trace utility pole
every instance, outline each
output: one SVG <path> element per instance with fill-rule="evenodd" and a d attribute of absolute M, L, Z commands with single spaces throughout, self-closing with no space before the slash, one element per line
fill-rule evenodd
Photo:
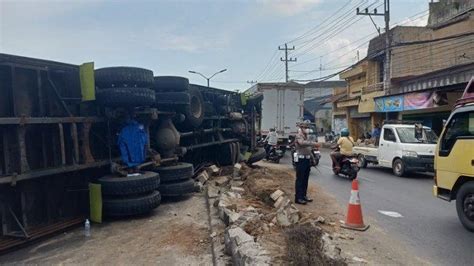
<path fill-rule="evenodd" d="M 281 58 L 279 59 L 283 62 L 285 62 L 285 79 L 287 83 L 289 79 L 288 62 L 296 62 L 297 60 L 297 58 L 288 58 L 288 51 L 291 50 L 295 50 L 295 49 L 294 45 L 292 48 L 288 48 L 286 42 L 284 47 L 285 48 L 283 48 L 279 46 L 278 49 L 280 50 L 284 50 L 285 52 L 285 59 Z"/>
<path fill-rule="evenodd" d="M 384 16 L 385 22 L 385 51 L 384 74 L 384 79 L 383 86 L 385 94 L 388 94 L 390 89 L 390 40 L 389 28 L 390 16 L 390 0 L 384 0 L 384 13 L 377 13 L 377 9 L 374 9 L 374 12 L 369 12 L 367 7 L 362 13 L 357 7 L 356 11 L 357 15 L 368 15 L 372 20 L 371 16 Z"/>

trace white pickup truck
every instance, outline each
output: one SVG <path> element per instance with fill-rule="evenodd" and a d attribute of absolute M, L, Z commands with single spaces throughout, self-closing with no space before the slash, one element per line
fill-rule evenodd
<path fill-rule="evenodd" d="M 436 147 L 437 135 L 428 127 L 423 126 L 422 130 L 418 131 L 418 135 L 415 134 L 415 124 L 393 123 L 386 123 L 382 128 L 378 147 L 374 146 L 373 147 L 360 145 L 353 148 L 353 153 L 357 155 L 359 160 L 359 166 L 364 169 L 369 163 L 378 165 L 383 167 L 392 168 L 394 175 L 399 176 L 403 176 L 408 172 L 433 172 L 434 160 L 434 152 Z"/>

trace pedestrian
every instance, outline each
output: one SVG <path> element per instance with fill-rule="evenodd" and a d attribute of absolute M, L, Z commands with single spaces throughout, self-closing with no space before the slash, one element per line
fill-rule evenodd
<path fill-rule="evenodd" d="M 375 123 L 374 127 L 372 131 L 371 136 L 374 141 L 375 145 L 378 146 L 381 132 L 381 129 L 378 123 Z"/>
<path fill-rule="evenodd" d="M 311 167 L 312 149 L 314 147 L 320 148 L 320 144 L 316 142 L 308 140 L 309 128 L 309 124 L 305 122 L 302 123 L 300 123 L 298 133 L 295 140 L 296 152 L 295 160 L 296 164 L 296 171 L 295 194 L 295 203 L 300 204 L 305 204 L 308 202 L 312 202 L 313 200 L 307 196 L 307 191 L 310 171 Z"/>

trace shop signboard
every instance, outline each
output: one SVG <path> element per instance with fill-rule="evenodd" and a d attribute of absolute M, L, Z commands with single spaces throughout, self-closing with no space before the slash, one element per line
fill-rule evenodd
<path fill-rule="evenodd" d="M 376 112 L 395 112 L 402 111 L 403 109 L 403 100 L 404 100 L 403 96 L 389 96 L 391 97 L 387 97 L 379 98 L 375 99 L 375 105 Z"/>

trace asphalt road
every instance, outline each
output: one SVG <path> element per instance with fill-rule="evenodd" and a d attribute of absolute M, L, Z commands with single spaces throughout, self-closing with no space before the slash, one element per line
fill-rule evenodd
<path fill-rule="evenodd" d="M 376 224 L 390 235 L 404 243 L 421 258 L 436 265 L 474 265 L 474 234 L 464 229 L 457 218 L 455 202 L 447 202 L 433 197 L 432 192 L 433 179 L 431 175 L 413 174 L 405 178 L 395 177 L 389 169 L 370 166 L 366 169 L 362 169 L 359 173 L 359 189 L 364 216 Z M 332 172 L 328 150 L 323 150 L 319 171 L 312 169 L 310 179 L 335 196 L 340 203 L 347 206 L 350 195 L 351 181 L 343 178 L 334 176 Z M 393 217 L 382 214 L 378 211 L 387 211 L 399 213 L 402 217 Z M 285 158 L 282 163 L 291 163 L 290 158 Z"/>

